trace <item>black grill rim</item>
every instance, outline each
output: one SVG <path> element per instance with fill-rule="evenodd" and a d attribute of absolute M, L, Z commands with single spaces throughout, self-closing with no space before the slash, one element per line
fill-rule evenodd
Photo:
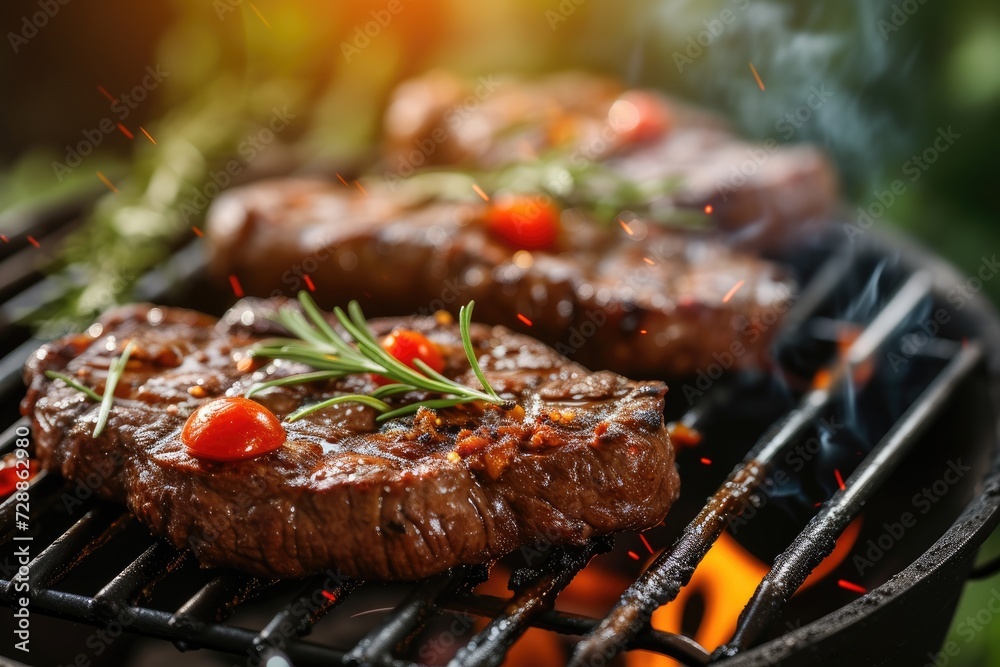
<path fill-rule="evenodd" d="M 853 626 L 870 621 L 873 615 L 905 603 L 936 579 L 967 579 L 978 550 L 1000 524 L 1000 448 L 995 448 L 991 467 L 982 482 L 982 491 L 939 539 L 916 560 L 883 585 L 873 589 L 866 595 L 809 624 L 788 632 L 781 637 L 742 652 L 734 658 L 714 663 L 728 667 L 760 667 L 774 665 L 807 649 L 818 650 L 821 642 L 834 640 Z M 910 272 L 920 269 L 929 270 L 934 282 L 933 295 L 940 297 L 964 279 L 956 268 L 901 232 L 882 229 L 865 233 L 864 249 L 884 253 L 899 253 L 904 267 Z M 976 294 L 962 315 L 968 318 L 970 325 L 982 334 L 994 404 L 1000 405 L 1000 316 L 994 306 L 981 294 Z M 995 432 L 1000 435 L 1000 413 L 997 414 Z"/>

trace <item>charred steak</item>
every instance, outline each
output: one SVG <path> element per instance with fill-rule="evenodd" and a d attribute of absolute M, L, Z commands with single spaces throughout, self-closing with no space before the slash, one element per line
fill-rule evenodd
<path fill-rule="evenodd" d="M 702 233 L 672 230 L 640 220 L 607 226 L 582 215 L 564 215 L 554 248 L 519 253 L 483 224 L 490 207 L 484 202 L 415 204 L 373 185 L 366 195 L 338 184 L 300 180 L 275 180 L 230 190 L 217 199 L 209 215 L 208 238 L 212 266 L 222 285 L 234 274 L 248 294 L 271 297 L 314 285 L 321 306 L 331 307 L 356 296 L 367 312 L 377 315 L 452 310 L 471 299 L 477 300 L 477 319 L 532 334 L 562 354 L 593 368 L 609 369 L 633 377 L 681 377 L 721 362 L 727 368 L 759 367 L 766 362 L 769 344 L 792 297 L 793 284 L 775 264 L 731 248 Z"/>
<path fill-rule="evenodd" d="M 661 417 L 666 386 L 659 382 L 634 382 L 609 372 L 592 373 L 535 340 L 502 327 L 472 326 L 471 337 L 491 386 L 519 402 L 525 412 L 473 407 L 421 412 L 377 425 L 371 408 L 345 402 L 283 426 L 287 439 L 281 448 L 248 460 L 222 463 L 191 457 L 179 437 L 186 418 L 199 406 L 220 396 L 241 396 L 252 383 L 306 370 L 289 362 L 265 362 L 247 357 L 247 348 L 274 330 L 264 315 L 276 303 L 246 299 L 219 320 L 187 310 L 133 304 L 108 313 L 85 334 L 64 337 L 39 349 L 26 365 L 27 394 L 21 410 L 32 419 L 37 455 L 42 465 L 71 479 L 102 479 L 98 494 L 127 504 L 142 522 L 180 547 L 190 547 L 204 565 L 226 565 L 264 576 L 298 576 L 335 566 L 348 575 L 380 579 L 416 579 L 459 564 L 485 562 L 531 542 L 577 544 L 593 536 L 651 526 L 662 520 L 679 491 L 674 454 Z M 456 325 L 442 316 L 372 320 L 374 332 L 385 335 L 400 325 L 423 333 L 441 347 L 446 374 L 463 382 L 476 383 L 464 357 Z M 375 387 L 367 375 L 269 389 L 254 398 L 280 418 L 299 407 L 341 393 L 367 392 Z M 101 393 L 110 361 L 130 341 L 136 345 L 119 386 L 107 426 L 97 439 L 90 437 L 99 407 L 81 392 L 45 375 L 46 369 L 65 373 Z"/>
<path fill-rule="evenodd" d="M 392 95 L 384 121 L 384 166 L 387 171 L 406 177 L 423 164 L 486 168 L 533 160 L 554 151 L 564 155 L 568 165 L 599 161 L 638 184 L 677 178 L 678 189 L 663 201 L 643 202 L 656 206 L 673 205 L 698 209 L 712 205 L 712 221 L 736 243 L 759 248 L 792 243 L 823 226 L 837 206 L 839 187 L 835 167 L 819 149 L 807 145 L 781 146 L 773 136 L 759 144 L 740 140 L 717 116 L 652 90 L 628 89 L 611 79 L 579 72 L 563 72 L 532 79 L 493 75 L 470 80 L 444 72 L 436 71 L 400 84 Z"/>

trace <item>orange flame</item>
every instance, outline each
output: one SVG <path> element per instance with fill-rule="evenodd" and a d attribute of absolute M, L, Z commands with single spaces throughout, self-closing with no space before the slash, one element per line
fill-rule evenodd
<path fill-rule="evenodd" d="M 727 641 L 734 631 L 740 613 L 770 568 L 758 560 L 727 533 L 723 533 L 696 570 L 690 583 L 681 590 L 676 600 L 657 610 L 652 617 L 652 627 L 668 632 L 681 633 L 684 613 L 696 596 L 702 596 L 704 603 L 704 615 L 693 638 L 707 650 L 712 651 Z M 799 591 L 803 591 L 830 575 L 849 555 L 860 532 L 861 520 L 857 519 L 849 525 L 831 553 L 803 584 Z M 627 666 L 632 667 L 674 667 L 678 664 L 672 659 L 646 652 L 627 653 Z"/>

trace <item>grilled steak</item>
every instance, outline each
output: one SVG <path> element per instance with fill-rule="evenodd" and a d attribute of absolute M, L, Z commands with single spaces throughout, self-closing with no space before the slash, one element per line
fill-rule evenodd
<path fill-rule="evenodd" d="M 532 339 L 500 327 L 472 326 L 471 336 L 490 384 L 503 394 L 515 398 L 524 411 L 479 407 L 427 410 L 377 426 L 371 408 L 347 402 L 284 425 L 287 442 L 277 450 L 243 461 L 219 463 L 190 456 L 179 438 L 186 418 L 200 405 L 222 395 L 240 395 L 256 382 L 307 370 L 293 363 L 250 360 L 247 347 L 276 330 L 264 316 L 276 302 L 246 300 L 218 320 L 191 311 L 136 304 L 110 312 L 84 334 L 67 337 L 41 347 L 28 362 L 25 373 L 29 388 L 21 410 L 33 420 L 36 452 L 42 465 L 71 479 L 100 480 L 98 494 L 127 504 L 139 519 L 180 547 L 190 547 L 204 565 L 227 565 L 264 576 L 297 576 L 335 566 L 348 575 L 381 579 L 415 579 L 459 564 L 485 562 L 531 542 L 576 544 L 596 535 L 651 526 L 662 520 L 679 491 L 673 452 L 661 418 L 666 387 L 660 382 L 634 382 L 609 372 L 592 373 Z M 463 353 L 457 326 L 440 316 L 372 320 L 373 331 L 382 335 L 401 325 L 421 332 L 441 347 L 447 376 L 478 386 Z M 340 380 L 271 388 L 254 398 L 280 418 L 298 407 L 341 393 L 367 392 L 375 388 L 371 377 L 355 375 Z M 79 391 L 43 374 L 55 369 L 102 393 L 110 360 L 130 340 L 136 345 L 119 386 L 107 426 L 97 439 L 91 437 L 99 406 Z"/>
<path fill-rule="evenodd" d="M 727 368 L 756 367 L 766 362 L 769 342 L 792 294 L 792 285 L 777 267 L 762 259 L 732 249 L 702 233 L 672 230 L 639 220 L 611 227 L 598 224 L 581 214 L 563 216 L 561 233 L 551 250 L 518 253 L 482 224 L 489 208 L 485 202 L 416 204 L 373 184 L 366 196 L 356 189 L 314 181 L 276 180 L 225 192 L 214 204 L 207 227 L 212 266 L 224 283 L 234 274 L 249 295 L 272 296 L 314 285 L 321 306 L 331 307 L 356 295 L 368 313 L 377 314 L 455 310 L 470 299 L 476 299 L 478 320 L 527 332 L 584 365 L 641 377 L 681 377 L 721 362 Z"/>
<path fill-rule="evenodd" d="M 568 165 L 600 161 L 640 185 L 678 178 L 678 190 L 660 201 L 632 203 L 658 206 L 713 207 L 712 220 L 739 244 L 758 248 L 790 243 L 816 231 L 836 209 L 839 186 L 834 167 L 821 151 L 809 146 L 782 147 L 772 138 L 758 145 L 740 140 L 714 115 L 652 91 L 626 89 L 610 79 L 579 73 L 556 73 L 533 81 L 492 76 L 471 81 L 441 72 L 434 72 L 401 84 L 394 93 L 385 116 L 385 168 L 406 177 L 423 164 L 489 168 L 516 162 L 527 162 L 554 151 L 565 156 Z"/>

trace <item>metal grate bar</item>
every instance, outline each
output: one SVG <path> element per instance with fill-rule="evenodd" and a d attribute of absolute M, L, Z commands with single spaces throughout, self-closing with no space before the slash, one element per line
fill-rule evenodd
<path fill-rule="evenodd" d="M 316 623 L 327 613 L 342 602 L 351 593 L 359 587 L 361 582 L 356 580 L 342 579 L 330 591 L 326 587 L 330 578 L 325 574 L 314 576 L 293 601 L 276 614 L 253 640 L 253 648 L 259 656 L 272 647 L 283 647 L 291 636 L 299 637 L 309 632 Z M 320 601 L 313 600 L 318 590 L 320 594 Z"/>
<path fill-rule="evenodd" d="M 584 547 L 557 548 L 537 571 L 526 568 L 511 575 L 511 583 L 518 591 L 505 610 L 493 619 L 487 626 L 458 651 L 454 659 L 455 663 L 471 667 L 495 667 L 501 663 L 510 647 L 530 626 L 533 620 L 540 614 L 551 609 L 557 596 L 587 564 L 594 555 L 608 550 L 612 544 L 609 539 L 602 538 L 589 541 Z"/>
<path fill-rule="evenodd" d="M 456 569 L 433 576 L 414 588 L 406 598 L 382 624 L 367 635 L 347 655 L 347 661 L 365 665 L 391 663 L 393 653 L 396 647 L 423 625 L 430 616 L 437 611 L 439 598 L 460 587 L 469 577 L 471 568 L 454 568 Z"/>
<path fill-rule="evenodd" d="M 168 623 L 169 627 L 176 631 L 183 638 L 193 636 L 204 629 L 207 624 L 220 622 L 230 615 L 234 607 L 255 594 L 271 583 L 236 571 L 224 571 L 206 584 L 174 613 Z M 183 639 L 174 641 L 182 651 L 189 649 Z"/>
<path fill-rule="evenodd" d="M 627 648 L 654 651 L 681 661 L 686 664 L 701 665 L 709 663 L 710 654 L 695 641 L 685 636 L 653 629 L 649 629 L 634 638 Z M 594 618 L 570 613 L 549 610 L 539 613 L 532 621 L 532 626 L 561 634 L 581 636 L 587 634 L 597 627 L 599 620 Z M 442 603 L 442 608 L 457 613 L 495 618 L 503 615 L 510 603 L 509 599 L 490 595 L 479 594 Z"/>
<path fill-rule="evenodd" d="M 179 564 L 179 553 L 158 539 L 94 596 L 94 611 L 109 617 L 117 616 L 132 598 L 167 571 L 171 570 Z"/>
<path fill-rule="evenodd" d="M 123 512 L 121 508 L 102 504 L 89 511 L 36 557 L 29 565 L 29 579 L 32 590 L 43 588 L 56 581 L 114 535 L 123 530 L 126 524 L 133 519 L 128 511 Z"/>
<path fill-rule="evenodd" d="M 610 660 L 645 627 L 656 608 L 675 598 L 721 533 L 730 515 L 743 505 L 766 476 L 769 464 L 807 427 L 819 416 L 841 385 L 853 375 L 854 370 L 872 359 L 878 350 L 930 293 L 932 280 L 929 274 L 919 272 L 912 275 L 849 348 L 846 354 L 831 365 L 829 386 L 813 388 L 803 399 L 798 407 L 769 430 L 750 451 L 671 548 L 661 553 L 643 575 L 625 591 L 618 603 L 593 633 L 579 643 L 570 664 L 579 667 L 595 658 Z"/>
<path fill-rule="evenodd" d="M 869 454 L 845 483 L 845 489 L 836 493 L 781 555 L 761 582 L 741 615 L 732 639 L 714 654 L 715 658 L 731 657 L 750 646 L 774 622 L 783 606 L 811 573 L 834 549 L 836 540 L 917 442 L 919 437 L 947 404 L 947 399 L 982 359 L 982 350 L 977 344 L 970 344 L 961 351 L 935 379 Z"/>
<path fill-rule="evenodd" d="M 106 624 L 106 619 L 94 617 L 90 612 L 91 597 L 45 589 L 31 592 L 31 609 L 78 621 L 83 620 L 98 626 Z M 252 631 L 224 624 L 207 624 L 188 640 L 189 647 L 208 648 L 238 654 L 251 655 L 251 646 L 256 634 Z M 123 626 L 126 622 L 130 631 L 166 640 L 176 640 L 176 632 L 169 627 L 169 621 L 172 616 L 169 612 L 140 607 L 128 607 L 123 614 Z M 341 663 L 344 657 L 343 651 L 305 641 L 288 642 L 283 650 L 298 667 L 306 665 L 327 665 Z"/>

